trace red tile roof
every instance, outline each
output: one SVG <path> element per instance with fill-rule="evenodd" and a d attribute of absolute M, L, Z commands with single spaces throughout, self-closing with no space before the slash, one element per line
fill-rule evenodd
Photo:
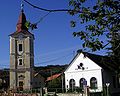
<path fill-rule="evenodd" d="M 49 77 L 48 77 L 46 81 L 50 81 L 59 77 L 60 75 L 61 77 L 61 73 L 53 75 Z"/>
<path fill-rule="evenodd" d="M 10 35 L 10 36 L 14 36 L 20 33 L 23 33 L 25 35 L 32 35 L 34 38 L 34 35 L 28 31 L 28 29 L 25 25 L 26 21 L 26 17 L 23 11 L 22 10 L 19 16 L 18 21 L 16 27 L 16 32 L 15 32 L 11 34 Z"/>

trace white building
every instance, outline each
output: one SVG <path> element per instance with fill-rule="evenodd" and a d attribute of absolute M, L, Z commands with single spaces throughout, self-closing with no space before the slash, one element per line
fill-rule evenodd
<path fill-rule="evenodd" d="M 104 86 L 109 85 L 108 87 L 110 88 L 110 92 L 112 92 L 110 93 L 119 92 L 120 88 L 119 90 L 120 85 L 120 81 L 118 81 L 115 77 L 115 73 L 112 73 L 114 72 L 109 69 L 112 69 L 113 66 L 107 65 L 109 64 L 104 62 L 104 61 L 111 62 L 107 60 L 105 56 L 103 56 L 87 53 L 80 51 L 78 51 L 76 55 L 70 63 L 68 67 L 65 71 L 64 74 L 65 72 L 65 85 L 66 91 L 70 90 L 70 88 L 73 92 L 76 88 L 84 88 L 84 86 L 88 86 L 91 93 L 92 92 L 101 92 L 103 91 L 103 87 L 106 87 Z"/>

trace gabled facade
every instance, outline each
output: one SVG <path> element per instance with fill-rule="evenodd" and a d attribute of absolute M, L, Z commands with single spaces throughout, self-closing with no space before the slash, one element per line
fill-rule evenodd
<path fill-rule="evenodd" d="M 71 62 L 69 66 L 64 73 L 65 73 L 65 79 L 66 91 L 70 89 L 74 90 L 76 86 L 77 87 L 83 88 L 85 86 L 83 85 L 94 87 L 96 90 L 97 91 L 101 92 L 103 90 L 102 87 L 102 70 L 100 69 L 103 69 L 94 62 L 92 60 L 85 56 L 84 55 L 83 53 L 78 53 L 75 57 Z"/>
<path fill-rule="evenodd" d="M 120 86 L 117 85 L 120 85 L 120 80 L 118 81 L 119 78 L 116 78 L 116 75 L 114 71 L 110 69 L 113 67 L 113 64 L 112 67 L 108 64 L 108 62 L 111 63 L 113 62 L 109 62 L 110 60 L 103 56 L 93 54 L 82 52 L 78 52 L 71 62 L 70 63 L 68 67 L 65 71 L 64 74 L 65 72 L 65 85 L 66 91 L 70 90 L 74 91 L 77 87 L 78 88 L 84 89 L 85 87 L 89 88 L 89 91 L 92 92 L 103 92 L 104 88 L 106 90 L 107 87 L 109 87 L 109 90 L 111 94 L 114 93 L 119 93 L 120 91 Z"/>

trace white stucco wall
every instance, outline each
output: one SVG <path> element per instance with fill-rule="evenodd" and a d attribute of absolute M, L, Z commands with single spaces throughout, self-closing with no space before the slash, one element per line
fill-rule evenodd
<path fill-rule="evenodd" d="M 93 76 L 94 77 L 97 79 L 97 84 L 99 85 L 97 85 L 100 91 L 103 89 L 101 89 L 102 87 L 102 76 L 101 67 L 99 66 L 94 62 L 87 57 L 83 57 L 85 56 L 81 53 L 82 54 L 78 54 L 77 56 L 71 63 L 64 73 L 65 73 L 65 85 L 67 90 L 67 85 L 69 90 L 69 83 L 70 79 L 74 79 L 75 81 L 75 86 L 79 87 L 79 82 L 81 78 L 85 78 L 87 81 L 87 86 L 90 86 L 90 80 Z M 78 65 L 81 63 L 83 63 L 83 67 L 85 68 L 84 70 L 80 69 L 78 69 Z"/>

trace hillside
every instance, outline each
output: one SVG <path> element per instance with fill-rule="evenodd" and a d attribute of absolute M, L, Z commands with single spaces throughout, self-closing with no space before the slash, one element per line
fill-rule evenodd
<path fill-rule="evenodd" d="M 49 65 L 45 66 L 35 67 L 34 69 L 36 73 L 39 72 L 42 76 L 46 78 L 52 75 L 59 73 L 64 72 L 65 68 L 66 69 L 68 65 L 66 64 L 64 65 Z"/>

